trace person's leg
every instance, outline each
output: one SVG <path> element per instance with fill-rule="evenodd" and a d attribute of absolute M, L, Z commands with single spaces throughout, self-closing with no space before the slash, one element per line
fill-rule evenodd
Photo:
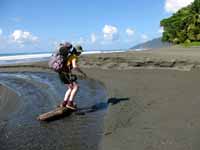
<path fill-rule="evenodd" d="M 65 94 L 64 99 L 64 100 L 60 106 L 61 107 L 65 107 L 67 105 L 68 101 L 69 98 L 72 90 L 73 86 L 72 84 L 64 84 L 66 85 L 68 89 Z"/>
<path fill-rule="evenodd" d="M 69 101 L 73 101 L 75 96 L 76 96 L 77 91 L 78 93 L 79 85 L 75 82 L 73 82 L 73 86 L 69 99 Z"/>
<path fill-rule="evenodd" d="M 68 89 L 65 94 L 64 101 L 67 101 L 69 98 L 73 88 L 73 85 L 72 84 L 68 84 L 66 85 Z"/>
<path fill-rule="evenodd" d="M 74 102 L 74 97 L 75 97 L 78 91 L 79 87 L 78 83 L 74 82 L 73 81 L 73 86 L 72 90 L 70 94 L 70 96 L 68 100 L 67 106 L 66 107 L 73 109 L 75 109 L 74 104 L 73 100 Z"/>

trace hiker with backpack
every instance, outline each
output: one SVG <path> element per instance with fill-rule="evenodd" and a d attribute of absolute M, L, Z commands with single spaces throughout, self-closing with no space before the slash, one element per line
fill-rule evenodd
<path fill-rule="evenodd" d="M 51 68 L 58 72 L 59 77 L 61 81 L 62 82 L 66 85 L 68 89 L 65 94 L 64 99 L 65 100 L 61 103 L 60 107 L 66 107 L 70 109 L 75 110 L 76 109 L 76 105 L 74 101 L 74 97 L 75 97 L 77 93 L 79 88 L 79 84 L 77 82 L 77 76 L 72 72 L 78 72 L 82 74 L 85 78 L 87 76 L 78 66 L 77 61 L 78 63 L 78 58 L 81 54 L 83 51 L 82 47 L 80 45 L 76 45 L 74 48 L 70 43 L 66 42 L 66 43 L 60 45 L 57 56 L 54 56 L 54 61 L 50 61 L 50 64 Z"/>

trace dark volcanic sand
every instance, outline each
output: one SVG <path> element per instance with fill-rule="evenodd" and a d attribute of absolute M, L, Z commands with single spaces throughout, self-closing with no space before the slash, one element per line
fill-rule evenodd
<path fill-rule="evenodd" d="M 177 48 L 170 49 L 165 49 L 140 52 L 132 52 L 113 54 L 103 54 L 83 56 L 80 61 L 82 66 L 90 78 L 101 81 L 105 85 L 108 95 L 109 108 L 104 121 L 104 134 L 101 143 L 101 149 L 106 150 L 180 150 L 199 150 L 200 146 L 199 142 L 200 136 L 199 129 L 200 131 L 200 91 L 199 93 L 200 85 L 200 48 L 185 49 Z M 29 64 L 29 66 L 6 67 L 0 68 L 0 71 L 22 71 L 26 70 L 37 71 L 39 70 L 48 71 L 45 61 L 44 63 Z"/>

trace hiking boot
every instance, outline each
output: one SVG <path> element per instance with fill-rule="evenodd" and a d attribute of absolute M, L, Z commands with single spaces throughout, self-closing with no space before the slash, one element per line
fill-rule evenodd
<path fill-rule="evenodd" d="M 66 107 L 66 106 L 68 102 L 68 100 L 64 100 L 60 105 L 57 106 L 60 107 Z"/>
<path fill-rule="evenodd" d="M 76 110 L 76 106 L 77 108 L 76 103 L 75 105 L 73 101 L 68 101 L 67 105 L 65 106 L 68 108 L 74 110 Z"/>

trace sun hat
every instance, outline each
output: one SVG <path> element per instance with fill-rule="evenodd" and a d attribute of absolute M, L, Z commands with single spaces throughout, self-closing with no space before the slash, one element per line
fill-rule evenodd
<path fill-rule="evenodd" d="M 83 52 L 84 51 L 81 45 L 77 45 L 73 47 L 75 48 L 77 52 Z"/>

